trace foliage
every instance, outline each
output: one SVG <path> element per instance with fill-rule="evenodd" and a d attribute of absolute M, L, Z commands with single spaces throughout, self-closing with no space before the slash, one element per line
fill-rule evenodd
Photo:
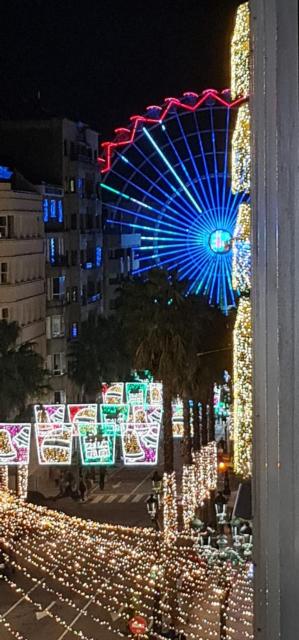
<path fill-rule="evenodd" d="M 17 341 L 20 334 L 20 328 L 16 322 L 9 323 L 3 319 L 0 323 L 0 417 L 4 422 L 19 413 L 19 420 L 24 413 L 26 406 L 30 400 L 45 392 L 47 379 L 47 372 L 44 367 L 42 357 L 34 351 L 34 344 L 28 343 L 18 345 Z"/>
<path fill-rule="evenodd" d="M 119 322 L 116 316 L 107 317 L 90 314 L 85 322 L 82 323 L 81 328 L 80 335 L 77 341 L 73 343 L 70 349 L 70 365 L 69 374 L 72 380 L 81 388 L 83 397 L 94 397 L 100 391 L 102 382 L 108 382 L 126 379 L 129 368 L 129 363 L 123 342 L 123 334 L 120 328 Z"/>

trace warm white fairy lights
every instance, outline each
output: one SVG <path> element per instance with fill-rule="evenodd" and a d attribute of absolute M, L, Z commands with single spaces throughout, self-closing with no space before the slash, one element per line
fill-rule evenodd
<path fill-rule="evenodd" d="M 234 332 L 233 368 L 234 372 L 234 400 L 233 421 L 234 443 L 234 470 L 241 476 L 245 478 L 251 476 L 252 458 L 252 337 L 250 291 L 251 285 L 251 248 L 250 244 L 251 218 L 250 205 L 242 204 L 239 209 L 233 244 L 233 287 L 238 289 L 241 295 L 238 308 Z M 231 52 L 232 97 L 248 96 L 250 79 L 250 25 L 249 2 L 240 6 L 237 12 L 235 27 L 232 41 Z M 232 191 L 250 193 L 250 167 L 251 159 L 250 136 L 250 119 L 249 104 L 243 103 L 239 108 L 232 143 Z"/>
<path fill-rule="evenodd" d="M 238 108 L 237 120 L 232 139 L 232 191 L 235 193 L 241 191 L 249 192 L 250 188 L 250 170 L 251 166 L 250 145 L 250 115 L 248 103 L 244 103 Z"/>
<path fill-rule="evenodd" d="M 233 420 L 234 430 L 234 468 L 236 473 L 244 477 L 248 477 L 251 475 L 252 463 L 252 338 L 251 315 L 251 303 L 249 298 L 244 297 L 240 299 L 234 331 L 234 414 Z"/>
<path fill-rule="evenodd" d="M 69 636 L 87 640 L 97 637 L 102 626 L 120 637 L 127 636 L 127 620 L 135 614 L 144 615 L 150 626 L 155 610 L 159 611 L 162 617 L 164 629 L 173 626 L 186 634 L 189 640 L 219 640 L 219 617 L 221 602 L 221 592 L 219 588 L 220 570 L 218 565 L 209 566 L 201 552 L 195 550 L 193 537 L 181 534 L 175 536 L 175 544 L 166 544 L 163 535 L 150 529 L 129 528 L 103 524 L 69 517 L 61 513 L 31 505 L 3 492 L 0 496 L 0 512 L 2 544 L 4 539 L 10 561 L 17 571 L 15 575 L 5 581 L 8 586 L 28 603 L 38 611 L 45 609 L 45 594 L 57 603 L 49 612 L 52 622 L 58 626 L 57 637 L 67 630 Z M 234 571 L 235 581 L 234 592 L 229 611 L 229 629 L 234 629 L 235 603 L 239 603 L 238 627 L 241 631 L 240 638 L 250 639 L 247 610 L 250 604 L 246 596 L 243 615 L 242 595 L 245 587 L 238 567 Z M 28 640 L 6 620 L 4 613 L 0 622 L 16 640 Z M 69 608 L 73 610 L 73 614 L 88 621 L 88 635 L 82 630 L 79 624 L 71 625 Z M 220 569 L 231 575 L 232 569 L 228 563 Z M 144 633 L 140 640 L 147 640 L 153 635 Z M 155 632 L 155 639 L 162 640 L 160 633 Z M 229 640 L 237 640 L 238 636 L 232 634 Z"/>
<path fill-rule="evenodd" d="M 250 25 L 249 2 L 240 5 L 236 14 L 235 28 L 234 29 L 231 45 L 231 88 L 232 98 L 235 99 L 239 97 L 248 96 L 249 92 L 250 76 Z"/>
<path fill-rule="evenodd" d="M 1 490 L 6 491 L 8 488 L 8 467 L 7 465 L 5 465 L 0 466 L 0 492 Z"/>
<path fill-rule="evenodd" d="M 237 220 L 234 233 L 233 244 L 232 280 L 233 288 L 243 294 L 249 292 L 251 287 L 251 209 L 249 203 L 244 203 L 239 206 Z"/>
<path fill-rule="evenodd" d="M 17 468 L 17 496 L 24 500 L 27 498 L 28 490 L 28 475 L 29 477 L 28 469 L 28 465 L 19 465 Z"/>
<path fill-rule="evenodd" d="M 183 517 L 184 529 L 188 530 L 195 515 L 197 504 L 196 486 L 195 469 L 195 465 L 183 465 L 182 484 L 182 497 Z"/>

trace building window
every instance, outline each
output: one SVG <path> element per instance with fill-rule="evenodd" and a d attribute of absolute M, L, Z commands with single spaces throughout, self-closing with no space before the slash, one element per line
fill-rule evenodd
<path fill-rule="evenodd" d="M 71 338 L 77 338 L 78 336 L 78 322 L 73 322 L 71 326 Z"/>
<path fill-rule="evenodd" d="M 5 262 L 1 263 L 0 264 L 0 280 L 1 284 L 6 284 L 8 281 L 8 267 L 7 263 L 3 263 Z"/>
<path fill-rule="evenodd" d="M 48 339 L 60 337 L 64 336 L 65 332 L 64 316 L 60 315 L 55 315 L 53 316 L 48 316 L 47 319 L 47 337 Z"/>
<path fill-rule="evenodd" d="M 77 302 L 78 300 L 78 289 L 75 285 L 75 287 L 72 287 L 72 302 Z"/>
<path fill-rule="evenodd" d="M 59 276 L 61 277 L 48 278 L 47 281 L 47 296 L 48 300 L 62 300 L 64 296 L 65 292 L 65 276 Z"/>
<path fill-rule="evenodd" d="M 76 250 L 72 250 L 71 253 L 71 266 L 76 266 L 78 261 L 77 256 L 77 252 Z"/>
<path fill-rule="evenodd" d="M 72 214 L 71 215 L 71 230 L 76 230 L 77 228 L 77 215 L 78 214 L 74 213 Z"/>
<path fill-rule="evenodd" d="M 7 237 L 7 217 L 5 216 L 1 216 L 0 219 L 0 238 L 4 238 Z"/>
<path fill-rule="evenodd" d="M 76 189 L 76 183 L 75 178 L 70 178 L 69 181 L 69 190 L 71 193 L 75 193 Z"/>
<path fill-rule="evenodd" d="M 65 390 L 58 390 L 54 392 L 54 404 L 64 404 L 66 401 L 66 395 Z"/>
<path fill-rule="evenodd" d="M 64 156 L 67 156 L 68 154 L 68 143 L 66 139 L 65 138 L 63 143 L 64 145 Z"/>
<path fill-rule="evenodd" d="M 56 203 L 55 199 L 51 199 L 50 202 L 50 218 L 55 219 L 56 217 Z"/>
<path fill-rule="evenodd" d="M 50 360 L 50 369 L 54 376 L 55 375 L 63 375 L 65 372 L 65 353 L 61 352 L 59 353 L 54 354 L 51 356 L 49 356 Z"/>
<path fill-rule="evenodd" d="M 0 319 L 3 320 L 7 320 L 9 319 L 9 315 L 8 308 L 4 307 L 6 308 L 1 308 L 0 311 Z"/>
<path fill-rule="evenodd" d="M 68 287 L 66 290 L 66 303 L 69 304 L 70 302 L 70 290 Z"/>

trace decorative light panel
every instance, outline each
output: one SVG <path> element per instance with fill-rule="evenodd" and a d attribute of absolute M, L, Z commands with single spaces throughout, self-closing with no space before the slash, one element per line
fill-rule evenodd
<path fill-rule="evenodd" d="M 30 446 L 31 424 L 25 423 L 0 423 L 0 465 L 29 465 Z"/>
<path fill-rule="evenodd" d="M 72 445 L 73 425 L 68 423 L 36 423 L 35 427 L 36 441 L 39 463 L 43 465 L 49 464 L 54 465 L 70 465 L 72 457 Z"/>

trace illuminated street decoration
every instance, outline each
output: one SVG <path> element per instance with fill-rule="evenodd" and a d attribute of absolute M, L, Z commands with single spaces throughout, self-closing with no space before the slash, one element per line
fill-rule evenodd
<path fill-rule="evenodd" d="M 35 422 L 44 423 L 61 423 L 65 422 L 65 414 L 66 404 L 55 404 L 51 405 L 47 404 L 38 404 L 34 406 Z"/>
<path fill-rule="evenodd" d="M 124 386 L 124 382 L 118 382 L 109 384 L 103 383 L 102 388 L 103 404 L 119 404 L 123 403 Z"/>
<path fill-rule="evenodd" d="M 176 401 L 172 403 L 172 423 L 173 437 L 176 438 L 182 438 L 184 434 L 184 430 L 183 409 L 183 404 L 181 400 L 177 399 Z"/>
<path fill-rule="evenodd" d="M 91 423 L 93 424 L 97 422 L 97 404 L 67 404 L 68 411 L 69 421 L 73 426 L 73 435 L 78 435 L 78 426 L 82 421 L 85 425 L 87 423 Z"/>
<path fill-rule="evenodd" d="M 231 46 L 231 90 L 233 99 L 243 96 L 248 96 L 250 88 L 250 20 L 249 3 L 247 2 L 238 7 Z"/>
<path fill-rule="evenodd" d="M 105 432 L 102 424 L 98 423 L 94 424 L 80 422 L 78 426 L 82 465 L 112 465 L 115 461 L 115 434 L 109 435 Z"/>
<path fill-rule="evenodd" d="M 162 408 L 155 406 L 151 407 L 139 406 L 133 406 L 133 422 L 128 422 L 124 430 L 121 434 L 122 444 L 122 449 L 124 464 L 129 466 L 138 465 L 155 465 L 158 461 L 158 450 L 160 431 L 162 412 Z"/>
<path fill-rule="evenodd" d="M 156 266 L 177 270 L 179 278 L 188 280 L 187 293 L 206 294 L 211 304 L 219 304 L 225 312 L 236 302 L 231 280 L 232 256 L 232 239 L 239 205 L 249 197 L 244 191 L 232 194 L 229 171 L 229 159 L 233 110 L 244 102 L 244 93 L 231 102 L 229 91 L 218 92 L 209 88 L 200 95 L 187 91 L 181 99 L 172 98 L 166 99 L 162 107 L 148 107 L 146 115 L 132 117 L 129 129 L 116 131 L 116 140 L 103 144 L 102 173 L 103 200 L 109 212 L 108 223 L 116 230 L 135 234 L 134 259 L 135 268 L 133 273 L 140 274 Z M 240 125 L 238 136 L 234 144 L 234 153 L 241 157 L 240 147 L 245 135 L 239 137 L 247 125 L 247 116 Z M 247 115 L 247 105 L 243 106 Z"/>
<path fill-rule="evenodd" d="M 162 383 L 156 382 L 152 382 L 150 383 L 149 384 L 149 403 L 152 405 L 162 405 L 163 399 L 163 387 Z"/>
<path fill-rule="evenodd" d="M 4 465 L 29 465 L 30 446 L 31 424 L 23 423 L 0 423 L 0 466 Z"/>
<path fill-rule="evenodd" d="M 252 335 L 250 294 L 251 284 L 251 250 L 250 243 L 251 221 L 251 213 L 249 203 L 243 203 L 239 207 L 233 243 L 233 280 L 241 295 L 238 308 L 234 331 L 233 364 L 234 397 L 233 418 L 234 450 L 234 470 L 242 477 L 246 478 L 251 476 L 252 470 Z M 245 3 L 238 8 L 232 43 L 232 90 L 234 99 L 243 91 L 248 95 L 249 91 L 250 65 L 250 45 L 249 3 Z M 233 136 L 232 151 L 232 188 L 236 193 L 245 190 L 248 194 L 250 190 L 250 161 L 251 157 L 250 140 L 250 118 L 249 107 L 247 103 L 240 106 Z"/>
<path fill-rule="evenodd" d="M 120 435 L 125 426 L 128 421 L 129 417 L 129 404 L 125 403 L 121 404 L 100 404 L 100 412 L 101 422 L 107 434 L 116 435 Z"/>
<path fill-rule="evenodd" d="M 140 405 L 146 403 L 148 384 L 147 382 L 127 382 L 126 385 L 126 398 L 127 402 L 131 405 Z"/>
<path fill-rule="evenodd" d="M 235 289 L 238 289 L 241 294 L 248 293 L 251 288 L 251 210 L 249 204 L 242 204 L 239 208 L 236 226 L 235 229 L 233 245 L 233 285 Z"/>
<path fill-rule="evenodd" d="M 71 464 L 72 450 L 72 445 L 73 425 L 68 423 L 36 423 L 35 428 L 36 441 L 39 463 L 43 465 L 47 464 L 56 465 L 67 465 Z"/>
<path fill-rule="evenodd" d="M 234 428 L 234 468 L 236 473 L 244 477 L 249 477 L 252 472 L 252 336 L 251 313 L 251 303 L 249 298 L 244 297 L 240 299 L 234 331 L 234 414 L 233 422 Z"/>

